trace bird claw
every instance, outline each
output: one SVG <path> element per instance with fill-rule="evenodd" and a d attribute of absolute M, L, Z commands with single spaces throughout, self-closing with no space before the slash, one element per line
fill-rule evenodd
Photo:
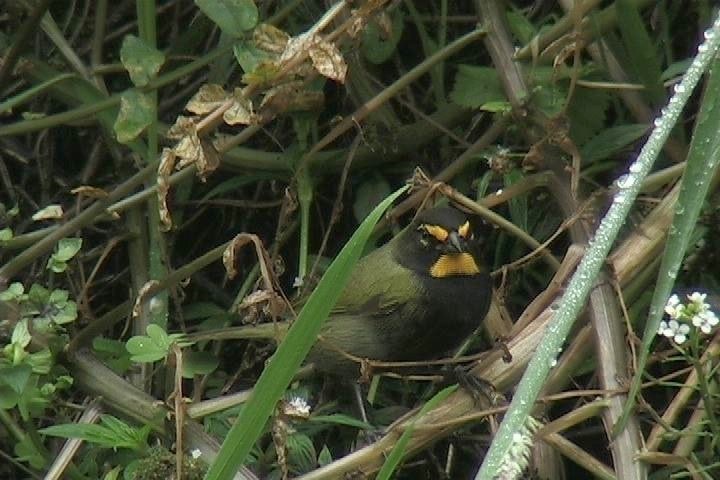
<path fill-rule="evenodd" d="M 452 370 L 458 384 L 472 397 L 476 406 L 483 406 L 489 403 L 491 407 L 507 403 L 507 399 L 498 391 L 492 383 L 473 374 L 470 369 L 464 366 L 458 366 Z"/>

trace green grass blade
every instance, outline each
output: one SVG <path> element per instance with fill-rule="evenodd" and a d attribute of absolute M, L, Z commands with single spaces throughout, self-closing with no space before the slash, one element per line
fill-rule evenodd
<path fill-rule="evenodd" d="M 338 299 L 354 265 L 360 257 L 366 243 L 375 225 L 392 202 L 407 190 L 406 186 L 395 192 L 378 205 L 362 223 L 332 263 L 294 322 L 284 340 L 261 375 L 251 396 L 234 425 L 230 430 L 215 461 L 206 475 L 206 480 L 229 479 L 238 469 L 263 431 L 276 403 L 285 391 L 297 369 L 311 348 L 323 323 Z"/>
<path fill-rule="evenodd" d="M 687 159 L 687 166 L 681 181 L 681 185 L 674 216 L 663 255 L 643 337 L 642 349 L 640 353 L 637 370 L 623 415 L 615 429 L 619 430 L 624 424 L 634 404 L 635 395 L 639 392 L 643 371 L 648 357 L 651 345 L 657 333 L 663 314 L 665 305 L 670 295 L 687 249 L 699 215 L 720 161 L 720 107 L 720 59 L 716 57 L 711 68 Z"/>

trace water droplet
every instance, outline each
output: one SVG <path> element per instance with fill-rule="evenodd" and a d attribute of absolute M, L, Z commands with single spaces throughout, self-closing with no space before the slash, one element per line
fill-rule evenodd
<path fill-rule="evenodd" d="M 663 123 L 661 117 L 659 117 L 655 119 L 653 123 L 655 127 L 661 127 Z"/>
<path fill-rule="evenodd" d="M 550 306 L 550 310 L 554 312 L 559 310 L 559 304 L 555 303 L 552 303 Z"/>
<path fill-rule="evenodd" d="M 641 168 L 641 165 L 639 164 L 640 163 L 636 161 L 632 163 L 629 168 L 629 172 L 633 173 L 637 173 L 640 172 Z"/>
<path fill-rule="evenodd" d="M 698 52 L 700 53 L 704 53 L 708 50 L 708 46 L 704 43 L 698 46 Z"/>
<path fill-rule="evenodd" d="M 550 367 L 552 368 L 556 366 L 558 362 L 557 359 L 552 359 L 550 362 Z"/>
<path fill-rule="evenodd" d="M 685 88 L 683 84 L 679 83 L 674 86 L 674 91 L 679 94 L 681 94 L 685 92 Z"/>
<path fill-rule="evenodd" d="M 615 183 L 619 188 L 626 189 L 631 187 L 635 184 L 636 180 L 636 176 L 629 174 L 625 174 L 617 178 Z"/>
<path fill-rule="evenodd" d="M 498 189 L 495 193 L 495 195 L 502 195 L 503 191 L 502 189 Z"/>

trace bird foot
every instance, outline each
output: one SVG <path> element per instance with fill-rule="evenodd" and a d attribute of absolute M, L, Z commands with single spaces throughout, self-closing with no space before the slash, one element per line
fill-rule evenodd
<path fill-rule="evenodd" d="M 488 404 L 491 406 L 496 406 L 506 404 L 507 400 L 495 387 L 492 383 L 473 374 L 470 369 L 465 366 L 457 366 L 453 371 L 456 381 L 473 399 L 476 406 L 484 406 Z"/>

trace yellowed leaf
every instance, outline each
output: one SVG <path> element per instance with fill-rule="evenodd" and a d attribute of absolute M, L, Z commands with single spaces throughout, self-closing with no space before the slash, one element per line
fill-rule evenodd
<path fill-rule="evenodd" d="M 34 221 L 51 220 L 61 219 L 63 215 L 63 210 L 61 205 L 53 204 L 54 205 L 49 205 L 38 211 L 31 216 Z"/>
<path fill-rule="evenodd" d="M 284 51 L 290 38 L 290 36 L 285 32 L 272 25 L 263 23 L 257 26 L 253 32 L 253 40 L 255 47 L 270 53 L 280 54 Z"/>
<path fill-rule="evenodd" d="M 255 122 L 255 115 L 253 111 L 253 106 L 251 101 L 243 96 L 242 89 L 236 88 L 233 95 L 233 105 L 223 113 L 223 120 L 230 125 L 238 125 L 236 124 L 248 125 Z"/>

